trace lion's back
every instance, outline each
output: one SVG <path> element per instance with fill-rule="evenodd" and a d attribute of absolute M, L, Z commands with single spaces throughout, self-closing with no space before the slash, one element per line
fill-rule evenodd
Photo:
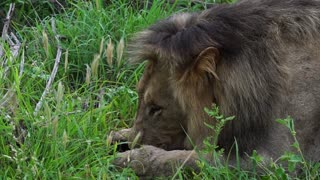
<path fill-rule="evenodd" d="M 288 66 L 290 73 L 290 77 L 288 91 L 288 102 L 287 111 L 285 115 L 289 115 L 294 118 L 295 126 L 297 133 L 297 137 L 305 154 L 308 159 L 313 160 L 320 161 L 320 51 L 319 53 L 320 45 L 314 45 L 313 48 L 307 47 L 300 47 L 300 50 L 296 50 L 295 52 L 291 52 L 291 54 L 288 58 Z"/>

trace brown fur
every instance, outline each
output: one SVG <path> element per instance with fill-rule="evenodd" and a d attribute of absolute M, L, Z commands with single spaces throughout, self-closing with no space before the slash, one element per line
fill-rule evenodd
<path fill-rule="evenodd" d="M 320 62 L 320 2 L 315 0 L 273 0 L 263 1 L 244 1 L 231 5 L 220 5 L 200 13 L 175 15 L 152 26 L 146 30 L 138 33 L 133 43 L 131 52 L 132 62 L 141 62 L 148 59 L 148 65 L 138 87 L 139 95 L 139 107 L 136 121 L 133 128 L 134 134 L 140 132 L 142 136 L 140 143 L 152 145 L 168 150 L 179 149 L 191 149 L 195 146 L 201 147 L 204 138 L 213 135 L 213 131 L 206 126 L 205 122 L 214 125 L 215 121 L 206 114 L 203 109 L 215 103 L 220 107 L 221 113 L 227 116 L 233 115 L 237 118 L 227 124 L 219 136 L 218 144 L 228 152 L 233 150 L 232 147 L 236 139 L 239 146 L 240 155 L 245 159 L 245 153 L 251 154 L 254 149 L 267 158 L 278 158 L 284 151 L 289 149 L 292 139 L 287 130 L 275 122 L 275 118 L 284 118 L 290 115 L 295 119 L 298 138 L 308 160 L 320 161 Z"/>

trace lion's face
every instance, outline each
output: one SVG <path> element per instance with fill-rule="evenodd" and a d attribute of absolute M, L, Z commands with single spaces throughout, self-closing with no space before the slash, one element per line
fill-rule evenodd
<path fill-rule="evenodd" d="M 135 132 L 140 134 L 140 143 L 152 145 L 168 150 L 177 149 L 182 149 L 185 136 L 185 124 L 186 115 L 173 95 L 172 87 L 170 87 L 170 74 L 169 70 L 154 63 L 149 63 L 145 70 L 143 76 L 140 80 L 137 88 L 139 96 L 139 103 L 137 115 L 134 125 Z"/>

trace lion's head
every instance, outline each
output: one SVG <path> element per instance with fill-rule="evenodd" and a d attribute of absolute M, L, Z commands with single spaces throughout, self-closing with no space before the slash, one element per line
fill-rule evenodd
<path fill-rule="evenodd" d="M 182 109 L 178 102 L 173 95 L 173 88 L 170 84 L 169 75 L 170 73 L 168 69 L 155 61 L 150 61 L 147 66 L 143 75 L 138 84 L 137 89 L 139 96 L 139 102 L 136 120 L 134 124 L 134 128 L 137 133 L 140 133 L 140 139 L 142 144 L 149 144 L 169 150 L 174 149 L 182 149 L 185 136 L 184 128 L 186 121 L 186 113 Z"/>
<path fill-rule="evenodd" d="M 152 27 L 148 30 L 142 32 L 137 35 L 132 52 L 134 60 L 147 60 L 147 66 L 137 88 L 139 95 L 139 107 L 134 127 L 137 133 L 140 132 L 142 144 L 149 144 L 168 149 L 177 149 L 192 148 L 191 143 L 198 144 L 203 140 L 202 136 L 209 133 L 208 128 L 204 128 L 204 119 L 210 119 L 203 111 L 204 107 L 209 106 L 214 102 L 212 87 L 213 81 L 218 78 L 215 72 L 215 64 L 218 59 L 218 50 L 214 47 L 199 47 L 191 52 L 184 52 L 183 49 L 189 49 L 188 44 L 180 44 L 180 47 L 169 46 L 176 37 L 176 41 L 188 38 L 179 33 L 167 39 L 168 34 L 161 32 L 161 28 L 165 28 L 179 31 L 187 26 L 188 23 L 197 22 L 191 14 L 183 14 L 172 17 L 165 22 L 160 22 L 156 27 Z M 163 44 L 163 47 L 158 45 L 165 42 L 168 45 Z"/>

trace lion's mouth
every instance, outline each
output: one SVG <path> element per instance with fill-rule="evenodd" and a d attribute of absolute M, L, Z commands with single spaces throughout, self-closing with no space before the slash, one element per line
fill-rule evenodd
<path fill-rule="evenodd" d="M 124 152 L 130 150 L 129 143 L 127 142 L 120 142 L 117 144 L 116 151 L 117 152 Z"/>

